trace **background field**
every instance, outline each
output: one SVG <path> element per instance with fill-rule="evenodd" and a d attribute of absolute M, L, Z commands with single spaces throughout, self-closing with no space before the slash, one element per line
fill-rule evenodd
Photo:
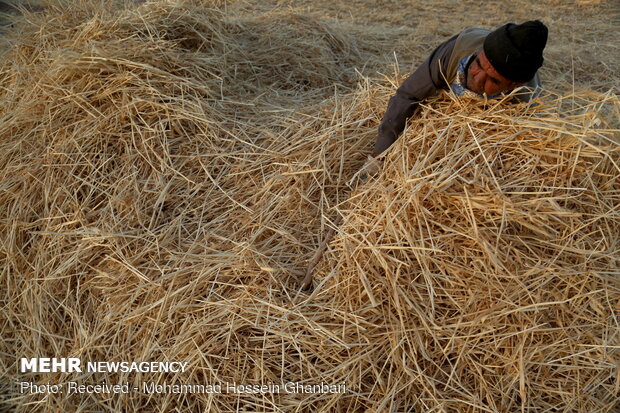
<path fill-rule="evenodd" d="M 414 70 L 436 45 L 466 27 L 494 28 L 507 22 L 521 22 L 533 19 L 540 19 L 550 27 L 549 41 L 545 53 L 547 61 L 542 71 L 546 85 L 563 90 L 573 86 L 605 91 L 617 86 L 620 54 L 620 35 L 617 28 L 620 23 L 620 4 L 614 0 L 555 0 L 507 2 L 503 1 L 448 1 L 440 3 L 425 0 L 415 1 L 301 1 L 232 1 L 230 8 L 236 12 L 263 13 L 270 10 L 290 10 L 305 15 L 323 18 L 352 26 L 352 30 L 360 30 L 380 38 L 383 52 L 377 59 L 377 66 L 371 68 L 383 73 L 390 73 L 397 57 L 400 71 L 404 74 Z M 4 3 L 41 6 L 55 2 L 13 0 Z"/>

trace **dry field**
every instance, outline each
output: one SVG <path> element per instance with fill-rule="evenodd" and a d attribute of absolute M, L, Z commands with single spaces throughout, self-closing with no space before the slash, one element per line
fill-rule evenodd
<path fill-rule="evenodd" d="M 618 412 L 620 388 L 620 100 L 619 2 L 615 1 L 411 1 L 262 1 L 228 2 L 213 0 L 31 2 L 31 10 L 4 16 L 0 86 L 0 412 Z M 353 189 L 346 185 L 371 150 L 387 101 L 399 83 L 438 43 L 468 26 L 492 27 L 538 17 L 550 27 L 550 37 L 541 74 L 546 90 L 535 105 L 457 100 L 445 93 L 424 104 L 386 156 L 380 175 Z M 86 362 L 187 362 L 184 372 L 88 372 Z M 20 358 L 80 358 L 83 372 L 20 372 Z M 341 222 L 316 269 L 312 291 L 298 291 L 309 261 L 335 222 Z M 71 385 L 126 385 L 129 392 L 76 391 Z"/>

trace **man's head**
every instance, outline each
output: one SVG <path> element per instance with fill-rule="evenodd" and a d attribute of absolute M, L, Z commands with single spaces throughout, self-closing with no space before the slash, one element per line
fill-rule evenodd
<path fill-rule="evenodd" d="M 544 24 L 537 20 L 526 22 L 520 25 L 509 23 L 497 29 L 489 34 L 484 41 L 483 49 L 477 55 L 475 59 L 469 66 L 467 73 L 467 88 L 477 93 L 491 95 L 515 88 L 530 80 L 541 66 L 544 60 L 542 54 L 547 41 L 548 31 Z"/>
<path fill-rule="evenodd" d="M 511 90 L 523 84 L 523 82 L 515 82 L 504 77 L 495 69 L 489 61 L 484 51 L 480 51 L 469 65 L 467 72 L 466 84 L 468 89 L 476 93 L 481 94 L 485 93 L 490 97 L 504 91 Z"/>

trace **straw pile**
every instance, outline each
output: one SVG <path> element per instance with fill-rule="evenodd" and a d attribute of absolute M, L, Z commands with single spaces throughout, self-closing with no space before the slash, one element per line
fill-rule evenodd
<path fill-rule="evenodd" d="M 0 222 L 1 320 L 2 408 L 20 411 L 237 411 L 522 411 L 529 410 L 612 411 L 619 390 L 618 251 L 620 189 L 616 95 L 549 97 L 532 109 L 499 101 L 479 104 L 442 98 L 425 106 L 387 156 L 381 175 L 350 193 L 345 184 L 369 153 L 392 83 L 353 77 L 353 66 L 363 67 L 378 45 L 319 20 L 280 11 L 269 16 L 229 15 L 222 5 L 207 1 L 150 2 L 132 10 L 101 10 L 84 4 L 20 26 L 0 75 Z M 141 387 L 146 382 L 173 384 L 346 384 L 346 394 L 287 392 L 200 394 L 23 394 L 17 385 L 22 380 L 40 383 L 123 384 Z M 187 361 L 186 373 L 145 373 L 19 374 L 17 364 L 19 357 L 77 357 L 85 361 Z M 300 295 L 295 288 L 323 235 L 339 214 L 343 222 L 316 272 L 314 292 Z"/>
<path fill-rule="evenodd" d="M 618 400 L 618 278 L 619 190 L 618 143 L 599 130 L 590 130 L 596 116 L 583 105 L 578 116 L 558 117 L 558 105 L 566 115 L 570 110 L 562 99 L 535 109 L 530 116 L 508 105 L 442 100 L 424 108 L 388 158 L 381 178 L 360 190 L 340 208 L 344 223 L 323 266 L 324 296 L 334 296 L 329 305 L 343 314 L 355 314 L 356 322 L 347 327 L 350 346 L 358 343 L 352 375 L 372 394 L 381 394 L 372 410 L 381 410 L 385 406 L 416 406 L 423 411 L 522 411 L 527 409 L 585 411 L 612 411 Z"/>

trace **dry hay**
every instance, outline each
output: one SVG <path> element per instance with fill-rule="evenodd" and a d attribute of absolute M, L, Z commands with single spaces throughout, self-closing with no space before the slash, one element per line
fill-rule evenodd
<path fill-rule="evenodd" d="M 618 142 L 590 127 L 599 121 L 593 111 L 560 118 L 557 111 L 560 105 L 563 115 L 571 111 L 568 103 L 561 99 L 533 109 L 531 116 L 512 106 L 443 100 L 426 106 L 411 124 L 405 136 L 390 153 L 381 177 L 354 194 L 339 210 L 344 222 L 322 269 L 324 287 L 316 298 L 333 296 L 329 306 L 342 313 L 355 315 L 359 320 L 348 327 L 351 342 L 367 341 L 367 345 L 358 347 L 351 381 L 364 383 L 369 393 L 382 395 L 372 409 L 379 410 L 398 401 L 400 409 L 413 404 L 423 411 L 516 411 L 529 410 L 611 411 L 617 402 L 619 353 L 618 306 L 619 189 Z"/>
<path fill-rule="evenodd" d="M 442 98 L 425 106 L 389 154 L 379 177 L 350 193 L 344 186 L 371 148 L 392 84 L 364 79 L 353 85 L 349 65 L 363 66 L 371 46 L 324 22 L 278 12 L 282 45 L 269 43 L 267 17 L 230 16 L 219 5 L 196 1 L 161 2 L 110 12 L 79 6 L 22 26 L 0 74 L 0 238 L 2 325 L 0 356 L 3 372 L 2 407 L 19 411 L 377 411 L 518 411 L 533 410 L 612 411 L 618 390 L 618 208 L 620 192 L 616 95 L 547 97 L 536 108 L 495 102 L 476 104 Z M 22 379 L 46 383 L 128 383 L 204 384 L 208 383 L 283 384 L 287 382 L 347 384 L 348 393 L 46 395 L 20 394 L 17 385 Z M 18 357 L 78 357 L 85 361 L 186 361 L 190 369 L 182 374 L 136 373 L 18 374 Z M 298 295 L 295 286 L 322 236 L 339 214 L 343 223 L 317 271 L 314 292 Z M 329 65 L 294 52 L 309 43 Z"/>

